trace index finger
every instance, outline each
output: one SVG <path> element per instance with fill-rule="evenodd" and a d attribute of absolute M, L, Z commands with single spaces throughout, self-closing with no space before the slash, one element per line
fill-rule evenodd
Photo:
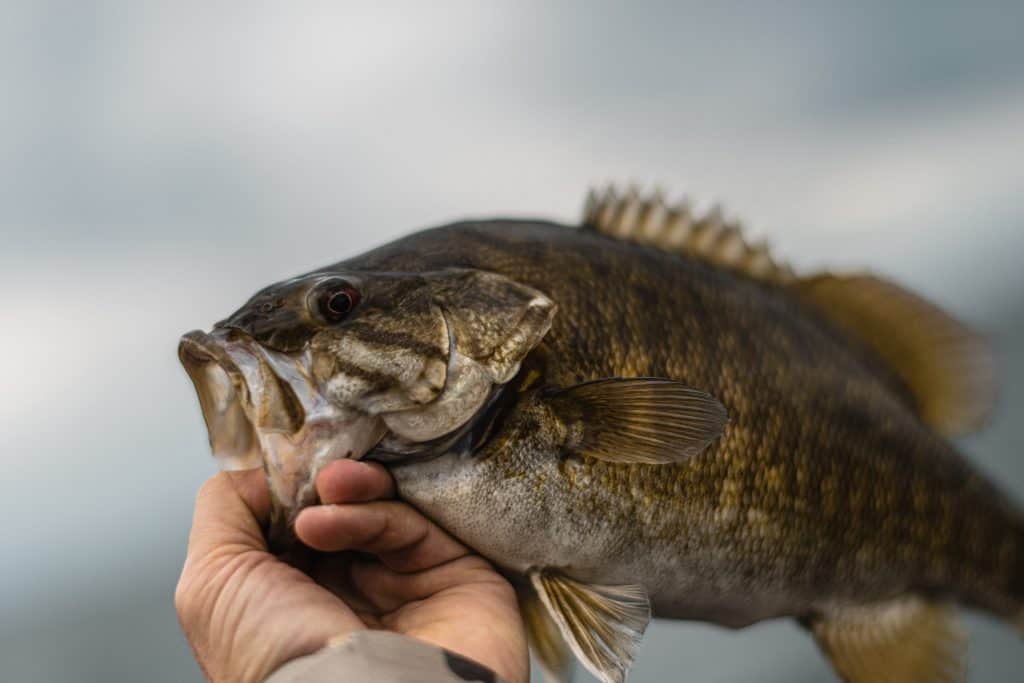
<path fill-rule="evenodd" d="M 399 572 L 416 572 L 443 564 L 468 554 L 468 549 L 408 504 L 397 501 L 374 501 L 369 503 L 323 505 L 310 507 L 301 512 L 295 523 L 296 533 L 303 542 L 320 552 L 334 552 L 355 550 L 376 555 L 390 568 Z"/>

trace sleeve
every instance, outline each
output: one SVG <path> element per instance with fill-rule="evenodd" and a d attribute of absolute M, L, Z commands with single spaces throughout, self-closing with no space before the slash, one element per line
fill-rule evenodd
<path fill-rule="evenodd" d="M 355 632 L 343 640 L 333 643 L 314 653 L 289 662 L 266 679 L 265 683 L 463 683 L 469 682 L 502 683 L 495 673 L 476 662 L 431 644 L 390 632 L 369 630 Z"/>

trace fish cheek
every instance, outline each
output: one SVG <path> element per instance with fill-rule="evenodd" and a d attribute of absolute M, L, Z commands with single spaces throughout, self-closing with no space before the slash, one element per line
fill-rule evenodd
<path fill-rule="evenodd" d="M 447 329 L 440 311 L 434 311 L 432 320 L 425 320 L 425 315 L 402 317 L 398 311 L 363 318 L 351 325 L 322 330 L 310 342 L 311 368 L 314 380 L 328 400 L 339 407 L 356 409 L 369 415 L 414 408 L 434 401 L 444 389 L 447 380 L 448 342 Z M 403 330 L 399 324 L 403 320 L 411 322 L 407 330 Z"/>
<path fill-rule="evenodd" d="M 389 429 L 398 436 L 416 442 L 423 442 L 432 440 L 454 431 L 467 422 L 482 408 L 490 393 L 493 384 L 491 376 L 487 369 L 480 364 L 454 351 L 449 363 L 444 390 L 437 398 L 421 408 L 385 414 L 383 418 Z"/>

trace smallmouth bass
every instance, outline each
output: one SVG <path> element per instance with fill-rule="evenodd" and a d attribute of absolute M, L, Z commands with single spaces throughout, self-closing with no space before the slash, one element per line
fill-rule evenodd
<path fill-rule="evenodd" d="M 794 617 L 811 632 L 842 678 L 854 682 L 959 680 L 963 675 L 963 646 L 953 607 L 966 604 L 1024 626 L 1024 517 L 1003 494 L 959 455 L 948 439 L 982 426 L 994 400 L 994 369 L 986 344 L 930 303 L 890 282 L 868 275 L 797 275 L 714 213 L 694 218 L 686 207 L 610 190 L 590 196 L 581 228 L 524 220 L 469 221 L 422 231 L 357 257 L 266 287 L 210 332 L 184 335 L 178 352 L 197 390 L 214 452 L 227 467 L 265 467 L 275 505 L 275 536 L 285 540 L 297 510 L 316 502 L 313 481 L 322 464 L 345 456 L 379 461 L 391 470 L 401 497 L 501 568 L 516 585 L 536 655 L 555 676 L 567 677 L 573 654 L 602 681 L 623 681 L 650 616 L 702 620 L 737 628 L 768 618 Z"/>

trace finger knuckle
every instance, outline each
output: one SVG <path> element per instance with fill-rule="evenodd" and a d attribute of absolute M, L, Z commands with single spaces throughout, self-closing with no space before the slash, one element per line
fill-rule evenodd
<path fill-rule="evenodd" d="M 196 495 L 197 501 L 211 496 L 218 495 L 227 480 L 227 474 L 224 472 L 219 472 L 206 480 L 200 487 Z"/>
<path fill-rule="evenodd" d="M 174 594 L 174 606 L 179 619 L 184 624 L 189 623 L 195 615 L 195 603 L 191 586 L 191 582 L 187 576 L 183 575 L 179 580 L 176 586 Z"/>

